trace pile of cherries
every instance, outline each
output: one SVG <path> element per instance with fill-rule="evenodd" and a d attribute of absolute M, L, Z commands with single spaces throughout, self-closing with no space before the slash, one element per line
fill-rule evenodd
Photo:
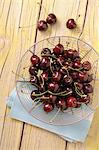
<path fill-rule="evenodd" d="M 38 102 L 39 101 L 43 104 L 43 108 L 45 112 L 50 112 L 56 107 L 62 111 L 66 110 L 68 108 L 79 108 L 83 102 L 87 105 L 90 101 L 90 93 L 94 92 L 93 91 L 93 87 L 90 83 L 93 79 L 92 73 L 91 75 L 90 73 L 91 67 L 91 63 L 87 60 L 83 62 L 82 63 L 81 58 L 78 51 L 76 50 L 71 49 L 65 50 L 63 45 L 59 43 L 52 49 L 52 50 L 48 48 L 44 48 L 41 52 L 41 58 L 34 54 L 30 57 L 31 65 L 29 69 L 30 79 L 30 83 L 33 85 L 37 86 L 37 90 L 32 91 L 31 94 L 31 98 L 34 102 Z M 40 74 L 37 72 L 41 72 Z"/>

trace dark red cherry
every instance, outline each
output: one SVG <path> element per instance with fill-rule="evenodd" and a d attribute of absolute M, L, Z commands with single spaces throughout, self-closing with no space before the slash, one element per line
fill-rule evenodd
<path fill-rule="evenodd" d="M 61 74 L 66 75 L 67 73 L 66 69 L 62 68 L 59 69 L 61 70 L 59 70 Z"/>
<path fill-rule="evenodd" d="M 67 50 L 65 50 L 64 53 L 64 57 L 67 58 L 68 58 Z"/>
<path fill-rule="evenodd" d="M 72 79 L 76 80 L 78 77 L 78 72 L 74 71 L 70 73 L 70 74 L 72 78 Z"/>
<path fill-rule="evenodd" d="M 50 59 L 47 57 L 42 57 L 40 64 L 40 69 L 44 70 L 48 68 L 50 65 Z"/>
<path fill-rule="evenodd" d="M 59 84 L 54 82 L 52 82 L 48 84 L 48 90 L 53 91 L 51 92 L 56 92 L 58 90 L 59 86 Z"/>
<path fill-rule="evenodd" d="M 32 91 L 30 96 L 32 100 L 33 100 L 37 97 L 32 95 L 34 94 L 39 94 L 39 91 L 37 90 L 33 90 L 35 91 Z"/>
<path fill-rule="evenodd" d="M 37 25 L 37 29 L 40 31 L 46 31 L 48 27 L 47 22 L 43 20 L 40 20 Z"/>
<path fill-rule="evenodd" d="M 65 75 L 63 78 L 63 83 L 67 85 L 70 85 L 73 81 L 71 77 L 72 76 Z"/>
<path fill-rule="evenodd" d="M 82 82 L 87 81 L 88 78 L 88 74 L 85 72 L 79 72 L 78 75 L 78 79 Z"/>
<path fill-rule="evenodd" d="M 62 98 L 56 101 L 56 106 L 62 110 L 66 109 L 67 107 L 65 99 Z"/>
<path fill-rule="evenodd" d="M 68 29 L 72 29 L 76 28 L 77 24 L 76 26 L 76 23 L 74 19 L 69 19 L 66 23 L 66 25 Z"/>
<path fill-rule="evenodd" d="M 83 84 L 78 82 L 76 82 L 76 85 L 77 89 L 82 90 L 83 88 Z"/>
<path fill-rule="evenodd" d="M 73 64 L 72 61 L 70 61 L 66 60 L 63 65 L 67 68 L 70 66 L 71 68 Z"/>
<path fill-rule="evenodd" d="M 56 55 L 61 55 L 63 53 L 64 49 L 63 45 L 59 43 L 60 44 L 57 44 L 53 50 L 53 53 Z"/>
<path fill-rule="evenodd" d="M 32 65 L 34 66 L 38 66 L 40 62 L 40 58 L 36 55 L 32 55 L 31 60 Z"/>
<path fill-rule="evenodd" d="M 39 90 L 41 93 L 46 91 L 45 87 L 42 83 L 41 85 L 40 83 Z"/>
<path fill-rule="evenodd" d="M 93 74 L 88 74 L 88 78 L 86 82 L 89 83 L 93 80 Z"/>
<path fill-rule="evenodd" d="M 75 59 L 79 57 L 79 52 L 77 50 L 73 50 L 73 59 Z"/>
<path fill-rule="evenodd" d="M 44 81 L 48 81 L 48 72 L 43 72 L 41 75 Z"/>
<path fill-rule="evenodd" d="M 77 105 L 77 99 L 75 97 L 71 96 L 67 98 L 67 106 L 70 107 L 76 107 Z"/>
<path fill-rule="evenodd" d="M 78 69 L 82 67 L 82 66 L 81 62 L 77 61 L 78 62 L 73 62 L 73 68 L 77 68 Z"/>
<path fill-rule="evenodd" d="M 57 97 L 58 96 L 50 95 L 49 94 L 49 99 L 51 103 L 55 104 Z"/>
<path fill-rule="evenodd" d="M 48 48 L 43 48 L 42 52 L 41 50 L 41 55 L 51 55 L 51 50 Z"/>
<path fill-rule="evenodd" d="M 89 61 L 85 61 L 85 63 L 84 61 L 82 65 L 85 70 L 88 71 L 91 69 L 91 63 Z"/>
<path fill-rule="evenodd" d="M 93 88 L 91 84 L 85 84 L 83 89 L 84 93 L 88 94 L 86 93 L 92 93 L 93 92 Z"/>
<path fill-rule="evenodd" d="M 30 66 L 29 71 L 30 75 L 37 75 L 38 71 L 38 69 L 36 67 L 32 66 Z"/>
<path fill-rule="evenodd" d="M 75 62 L 81 62 L 81 57 L 79 56 L 75 58 L 72 60 Z"/>
<path fill-rule="evenodd" d="M 70 50 L 67 50 L 67 54 L 68 58 L 71 58 L 72 60 L 73 56 L 73 52 L 74 53 L 72 49 L 68 49 Z"/>
<path fill-rule="evenodd" d="M 37 84 L 38 82 L 38 77 L 33 75 L 33 76 L 30 77 L 30 83 L 33 84 Z"/>
<path fill-rule="evenodd" d="M 50 103 L 45 103 L 44 106 L 44 108 L 43 108 L 46 113 L 47 111 L 47 113 L 52 111 L 54 109 L 54 105 Z"/>
<path fill-rule="evenodd" d="M 76 100 L 78 100 L 78 102 L 79 102 L 87 104 L 90 102 L 90 96 L 88 95 L 84 96 L 86 97 L 82 97 Z"/>
<path fill-rule="evenodd" d="M 54 15 L 56 14 L 51 13 L 49 14 L 48 15 L 46 19 L 46 22 L 49 24 L 55 24 L 57 20 L 56 16 Z"/>
<path fill-rule="evenodd" d="M 57 62 L 62 64 L 66 61 L 65 60 L 64 56 L 60 55 L 57 60 Z"/>
<path fill-rule="evenodd" d="M 55 71 L 52 76 L 53 81 L 58 82 L 61 80 L 62 75 L 59 71 Z"/>

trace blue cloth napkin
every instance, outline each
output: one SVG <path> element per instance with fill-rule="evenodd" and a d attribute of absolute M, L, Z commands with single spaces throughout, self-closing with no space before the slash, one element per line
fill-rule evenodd
<path fill-rule="evenodd" d="M 93 117 L 93 113 L 87 118 L 86 119 L 79 122 L 71 125 L 61 126 L 56 126 L 47 124 L 40 121 L 34 118 L 25 110 L 20 101 L 16 91 L 16 88 L 14 88 L 14 89 L 11 93 L 7 100 L 7 106 L 11 108 L 11 110 L 9 114 L 10 117 L 27 123 L 41 128 L 49 131 L 59 135 L 60 136 L 64 139 L 68 141 L 73 142 L 79 141 L 80 142 L 84 142 L 85 139 L 88 133 Z"/>

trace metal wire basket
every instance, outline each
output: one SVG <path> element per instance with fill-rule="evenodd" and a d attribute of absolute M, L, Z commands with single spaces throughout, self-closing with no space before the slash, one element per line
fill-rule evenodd
<path fill-rule="evenodd" d="M 94 112 L 97 106 L 99 106 L 99 97 L 98 93 L 99 89 L 99 79 L 98 81 L 99 75 L 99 54 L 94 50 L 95 49 L 85 42 L 77 38 L 65 36 L 54 36 L 56 37 L 51 37 L 43 40 L 36 43 L 28 50 L 25 53 L 21 59 L 21 60 L 18 66 L 16 74 L 16 87 L 18 96 L 21 103 L 26 111 L 33 117 L 41 121 L 49 124 L 58 125 L 67 125 L 72 124 L 84 119 Z M 55 108 L 52 112 L 48 113 L 48 114 L 43 111 L 42 106 L 41 104 L 40 106 L 33 109 L 32 110 L 33 105 L 33 101 L 30 96 L 31 91 L 36 89 L 37 88 L 29 83 L 31 82 L 27 82 L 29 79 L 29 74 L 28 70 L 30 65 L 30 57 L 32 56 L 32 52 L 40 56 L 41 50 L 46 47 L 53 49 L 54 46 L 58 44 L 58 43 L 60 39 L 60 43 L 63 44 L 65 49 L 69 49 L 69 48 L 78 50 L 82 59 L 82 61 L 87 60 L 91 62 L 92 66 L 91 73 L 92 71 L 93 76 L 93 80 L 91 84 L 92 84 L 94 89 L 92 94 L 91 97 L 91 101 L 88 105 L 84 104 L 82 104 L 82 106 L 78 108 L 71 108 L 73 109 L 68 108 L 63 114 L 63 112 L 59 112 L 57 116 L 52 122 L 50 121 L 57 112 L 57 108 Z"/>

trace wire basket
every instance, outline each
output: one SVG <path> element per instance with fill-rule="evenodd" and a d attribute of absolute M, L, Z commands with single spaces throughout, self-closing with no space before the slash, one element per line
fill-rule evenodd
<path fill-rule="evenodd" d="M 43 40 L 36 43 L 28 50 L 25 53 L 21 59 L 21 60 L 18 66 L 16 74 L 16 87 L 18 96 L 20 101 L 24 108 L 32 117 L 37 119 L 41 121 L 49 124 L 58 125 L 67 125 L 75 123 L 82 120 L 86 118 L 92 113 L 94 112 L 97 106 L 99 106 L 99 98 L 98 94 L 99 88 L 99 79 L 98 81 L 99 75 L 99 55 L 90 45 L 83 41 L 79 39 L 73 37 L 63 36 L 54 36 L 56 37 L 51 37 Z M 51 112 L 47 114 L 42 108 L 42 105 L 34 109 L 32 109 L 33 105 L 33 101 L 30 96 L 31 91 L 35 90 L 36 88 L 35 86 L 31 85 L 31 83 L 26 81 L 29 81 L 29 76 L 30 78 L 29 72 L 30 60 L 32 53 L 34 53 L 38 55 L 40 57 L 42 49 L 46 47 L 50 48 L 52 50 L 56 44 L 57 45 L 59 42 L 63 45 L 65 49 L 74 49 L 78 50 L 81 58 L 82 58 L 82 62 L 86 60 L 91 62 L 92 66 L 91 72 L 93 75 L 93 80 L 91 83 L 94 89 L 93 88 L 93 92 L 91 95 L 91 101 L 88 105 L 84 104 L 80 105 L 82 106 L 78 108 L 71 108 L 73 109 L 68 108 L 63 114 L 63 112 L 59 112 L 56 118 L 52 122 L 50 121 L 57 112 L 57 108 L 56 108 Z"/>

